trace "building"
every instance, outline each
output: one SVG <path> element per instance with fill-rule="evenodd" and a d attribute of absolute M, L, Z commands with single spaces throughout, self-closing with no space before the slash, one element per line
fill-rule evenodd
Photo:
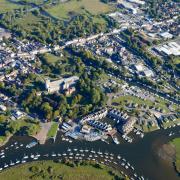
<path fill-rule="evenodd" d="M 137 72 L 141 72 L 145 69 L 144 68 L 143 64 L 139 63 L 134 65 L 135 70 L 139 71 Z"/>
<path fill-rule="evenodd" d="M 143 71 L 143 75 L 147 77 L 151 77 L 155 75 L 154 74 L 153 71 L 152 71 L 148 69 Z"/>
<path fill-rule="evenodd" d="M 81 131 L 81 133 L 89 134 L 90 133 L 92 128 L 91 127 L 87 125 L 83 125 Z"/>
<path fill-rule="evenodd" d="M 79 77 L 75 76 L 74 76 L 67 78 L 63 78 L 59 80 L 55 81 L 46 80 L 45 85 L 48 92 L 51 93 L 57 92 L 61 90 L 66 90 L 70 88 L 76 84 L 79 79 Z"/>
<path fill-rule="evenodd" d="M 135 122 L 136 124 L 136 119 L 132 117 L 130 118 L 129 118 L 125 121 L 123 125 L 119 125 L 118 128 L 118 129 L 120 132 L 120 133 L 124 134 L 128 134 L 129 133 L 133 130 L 134 126 Z"/>
<path fill-rule="evenodd" d="M 6 106 L 2 105 L 0 105 L 0 110 L 5 111 L 7 110 Z"/>
<path fill-rule="evenodd" d="M 162 32 L 164 33 L 159 33 L 159 36 L 163 38 L 164 39 L 172 39 L 173 37 L 173 35 L 168 32 Z"/>
<path fill-rule="evenodd" d="M 108 114 L 110 118 L 114 118 L 118 120 L 124 120 L 129 118 L 129 116 L 125 113 L 123 113 L 116 109 L 111 109 L 113 110 L 110 110 Z"/>

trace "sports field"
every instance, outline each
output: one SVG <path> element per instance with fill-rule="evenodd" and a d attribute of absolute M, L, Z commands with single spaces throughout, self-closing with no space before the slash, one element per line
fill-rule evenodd
<path fill-rule="evenodd" d="M 112 7 L 104 3 L 103 3 L 99 0 L 72 0 L 70 1 L 65 3 L 61 3 L 52 7 L 51 7 L 47 9 L 48 13 L 49 13 L 53 16 L 57 18 L 63 19 L 67 19 L 68 18 L 72 15 L 77 14 L 81 14 L 87 12 L 91 14 L 96 15 L 103 13 L 105 13 L 109 12 L 112 8 Z"/>

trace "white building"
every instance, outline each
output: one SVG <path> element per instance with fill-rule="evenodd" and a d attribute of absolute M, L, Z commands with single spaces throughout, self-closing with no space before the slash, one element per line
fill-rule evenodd
<path fill-rule="evenodd" d="M 53 81 L 48 80 L 50 79 L 46 80 L 46 82 L 45 83 L 47 91 L 50 93 L 56 92 L 61 90 L 65 90 L 72 86 L 76 84 L 79 79 L 79 77 L 75 76 L 74 76 L 67 78 L 63 78 L 59 80 Z"/>

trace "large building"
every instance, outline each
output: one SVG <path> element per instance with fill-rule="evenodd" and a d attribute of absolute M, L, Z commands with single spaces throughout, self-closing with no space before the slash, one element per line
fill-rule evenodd
<path fill-rule="evenodd" d="M 118 129 L 120 132 L 120 133 L 124 134 L 128 134 L 129 133 L 133 130 L 134 126 L 135 122 L 136 124 L 136 119 L 132 117 L 129 118 L 125 121 L 124 122 L 122 126 L 121 124 L 118 128 Z"/>
<path fill-rule="evenodd" d="M 49 79 L 45 81 L 46 88 L 49 93 L 52 93 L 57 92 L 61 90 L 66 90 L 70 88 L 76 84 L 79 79 L 79 77 L 75 76 L 73 76 L 68 78 L 64 78 L 54 81 L 50 81 Z"/>

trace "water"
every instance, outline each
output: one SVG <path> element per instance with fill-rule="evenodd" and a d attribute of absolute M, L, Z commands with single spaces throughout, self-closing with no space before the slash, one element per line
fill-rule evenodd
<path fill-rule="evenodd" d="M 159 180 L 161 179 L 166 180 L 176 180 L 180 179 L 173 168 L 172 163 L 168 163 L 158 157 L 157 152 L 159 148 L 162 145 L 168 142 L 175 137 L 180 137 L 180 128 L 178 127 L 165 130 L 160 130 L 150 133 L 146 134 L 143 139 L 137 138 L 132 144 L 128 143 L 122 142 L 118 145 L 112 144 L 113 143 L 107 144 L 104 142 L 99 141 L 95 142 L 75 141 L 71 143 L 61 140 L 61 134 L 58 134 L 57 138 L 55 143 L 48 142 L 44 145 L 38 145 L 30 149 L 27 149 L 24 147 L 34 139 L 30 137 L 18 137 L 16 136 L 12 137 L 6 146 L 0 148 L 0 152 L 3 148 L 4 150 L 6 158 L 0 159 L 0 167 L 4 166 L 4 163 L 9 164 L 11 160 L 13 161 L 19 160 L 23 158 L 24 154 L 29 155 L 38 153 L 42 155 L 56 153 L 62 153 L 67 152 L 67 148 L 88 149 L 98 151 L 113 153 L 117 157 L 118 153 L 129 162 L 135 168 L 135 172 L 140 176 L 144 176 L 146 179 Z M 11 145 L 17 141 L 19 147 L 21 143 L 25 145 L 17 149 L 13 146 L 12 148 Z M 46 157 L 42 156 L 38 159 L 58 159 L 58 157 Z M 175 132 L 175 135 L 170 137 L 168 135 L 171 131 Z M 129 170 L 125 170 L 126 173 L 131 175 L 134 173 Z M 124 170 L 123 168 L 118 166 L 119 170 Z M 9 149 L 5 149 L 7 146 Z M 30 158 L 28 161 L 32 161 Z"/>

